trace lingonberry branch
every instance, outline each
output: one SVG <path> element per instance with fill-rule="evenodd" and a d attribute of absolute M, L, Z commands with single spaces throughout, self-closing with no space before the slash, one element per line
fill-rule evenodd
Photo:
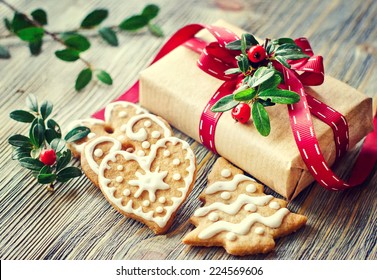
<path fill-rule="evenodd" d="M 15 7 L 4 0 L 0 0 L 0 3 L 4 4 L 6 6 L 14 12 L 22 14 L 25 18 L 28 21 L 33 25 L 36 27 L 44 28 L 43 29 L 45 34 L 46 34 L 52 38 L 55 41 L 67 47 L 67 46 L 63 40 L 58 37 L 58 35 L 61 33 L 51 32 L 49 31 L 36 21 L 29 17 L 27 14 L 23 13 L 20 11 Z M 86 60 L 80 56 L 79 58 L 88 68 L 92 69 L 92 65 Z"/>

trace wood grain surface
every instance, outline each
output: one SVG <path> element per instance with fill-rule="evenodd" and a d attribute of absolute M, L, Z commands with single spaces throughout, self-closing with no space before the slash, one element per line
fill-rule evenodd
<path fill-rule="evenodd" d="M 108 70 L 114 78 L 114 86 L 108 87 L 94 82 L 80 93 L 74 91 L 75 78 L 83 66 L 80 62 L 68 63 L 57 60 L 53 53 L 62 47 L 47 38 L 41 55 L 32 58 L 25 44 L 14 38 L 1 38 L 8 33 L 4 26 L 0 27 L 0 44 L 7 46 L 13 57 L 9 60 L 0 60 L 0 148 L 0 259 L 240 259 L 229 255 L 221 248 L 195 248 L 183 245 L 180 239 L 193 228 L 187 221 L 199 204 L 198 196 L 206 185 L 207 176 L 217 157 L 201 145 L 176 130 L 175 134 L 189 141 L 196 154 L 198 163 L 198 175 L 194 190 L 180 210 L 170 231 L 166 235 L 156 236 L 142 224 L 119 215 L 106 201 L 100 191 L 83 176 L 63 185 L 58 185 L 54 194 L 50 193 L 16 162 L 11 160 L 11 148 L 7 141 L 8 136 L 17 133 L 25 133 L 26 126 L 9 119 L 9 111 L 23 108 L 25 97 L 30 93 L 36 94 L 39 100 L 49 99 L 54 105 L 53 117 L 64 127 L 72 120 L 88 116 L 108 103 L 119 95 L 137 79 L 139 71 L 145 68 L 168 37 L 179 28 L 191 22 L 211 23 L 221 18 L 239 26 L 261 37 L 292 37 L 305 36 L 309 38 L 315 53 L 324 55 L 326 73 L 373 97 L 376 93 L 377 67 L 377 1 L 371 0 L 360 1 L 348 0 L 325 1 L 315 0 L 284 0 L 280 1 L 248 0 L 217 0 L 193 1 L 154 0 L 162 9 L 157 21 L 166 33 L 165 38 L 156 38 L 145 32 L 131 34 L 123 32 L 119 37 L 120 46 L 113 48 L 94 35 L 96 31 L 84 31 L 91 36 L 92 48 L 83 55 L 97 67 Z M 249 256 L 242 259 L 377 259 L 377 248 L 376 241 L 377 223 L 376 194 L 377 176 L 374 172 L 368 182 L 357 188 L 343 192 L 329 192 L 314 183 L 289 204 L 289 208 L 308 217 L 308 225 L 294 234 L 277 240 L 275 252 L 264 255 Z M 28 13 L 39 7 L 45 8 L 49 16 L 48 30 L 58 31 L 76 28 L 84 16 L 94 8 L 105 7 L 111 12 L 106 24 L 117 24 L 125 17 L 140 11 L 148 1 L 75 0 L 49 1 L 8 0 L 17 8 Z M 358 153 L 357 147 L 336 165 L 336 172 L 346 178 Z M 12 17 L 12 12 L 0 3 L 0 17 Z M 184 70 L 176 75 L 184 75 Z M 274 193 L 267 188 L 266 193 Z"/>

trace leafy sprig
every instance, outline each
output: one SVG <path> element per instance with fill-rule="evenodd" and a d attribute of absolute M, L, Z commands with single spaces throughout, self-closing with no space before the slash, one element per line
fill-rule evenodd
<path fill-rule="evenodd" d="M 117 25 L 107 26 L 101 25 L 105 21 L 109 14 L 108 9 L 96 9 L 90 12 L 81 22 L 80 26 L 76 29 L 62 32 L 51 32 L 44 27 L 48 24 L 48 17 L 46 11 L 39 8 L 31 12 L 30 16 L 21 12 L 4 0 L 0 0 L 0 2 L 9 8 L 14 11 L 13 19 L 4 18 L 4 24 L 9 33 L 6 37 L 15 36 L 28 43 L 29 48 L 31 55 L 37 55 L 41 53 L 43 44 L 44 37 L 49 36 L 64 47 L 54 53 L 57 58 L 66 62 L 74 62 L 80 60 L 86 66 L 78 75 L 75 82 L 75 90 L 79 91 L 87 86 L 95 76 L 99 82 L 108 85 L 112 85 L 113 81 L 111 75 L 103 69 L 96 68 L 81 55 L 91 47 L 89 39 L 79 32 L 91 29 L 96 29 L 96 34 L 110 45 L 115 47 L 119 45 L 117 32 L 124 31 L 134 32 L 147 27 L 152 35 L 159 37 L 164 35 L 162 29 L 152 21 L 158 16 L 160 10 L 158 6 L 153 4 L 146 5 L 140 14 L 134 15 L 126 18 Z M 8 49 L 4 46 L 0 45 L 0 58 L 5 59 L 9 59 L 11 55 Z"/>
<path fill-rule="evenodd" d="M 90 131 L 89 128 L 83 126 L 77 127 L 68 132 L 63 139 L 60 127 L 54 119 L 50 118 L 53 108 L 53 104 L 48 101 L 43 101 L 39 107 L 37 98 L 31 94 L 26 98 L 26 104 L 29 110 L 15 110 L 10 113 L 10 117 L 16 121 L 30 124 L 29 132 L 28 136 L 17 134 L 13 135 L 8 139 L 8 143 L 13 146 L 12 160 L 18 160 L 21 166 L 31 171 L 34 177 L 36 177 L 40 184 L 49 184 L 48 189 L 53 191 L 53 185 L 57 182 L 66 182 L 71 179 L 82 175 L 81 171 L 78 167 L 67 166 L 71 161 L 72 157 L 72 153 L 66 144 L 72 142 L 85 138 Z M 56 156 L 56 162 L 52 165 L 46 165 L 40 160 L 40 156 L 46 149 L 54 149 Z"/>
<path fill-rule="evenodd" d="M 248 56 L 248 51 L 254 46 L 260 45 L 253 35 L 249 34 L 243 34 L 240 39 L 227 44 L 226 48 L 232 51 L 239 51 L 240 53 L 235 58 L 237 62 L 237 68 L 231 68 L 224 72 L 228 75 L 238 74 L 240 81 L 237 88 L 233 93 L 222 98 L 210 108 L 214 112 L 224 112 L 232 109 L 242 102 L 249 104 L 252 108 L 251 113 L 254 125 L 260 134 L 264 136 L 269 136 L 271 129 L 269 116 L 265 107 L 272 106 L 276 104 L 292 104 L 299 101 L 300 97 L 297 93 L 288 90 L 280 89 L 279 85 L 284 82 L 284 76 L 273 66 L 275 61 L 281 64 L 285 67 L 290 68 L 289 60 L 295 60 L 309 57 L 295 43 L 291 38 L 282 38 L 271 41 L 267 38 L 264 43 L 264 48 L 266 55 L 264 59 L 257 63 L 251 62 Z"/>

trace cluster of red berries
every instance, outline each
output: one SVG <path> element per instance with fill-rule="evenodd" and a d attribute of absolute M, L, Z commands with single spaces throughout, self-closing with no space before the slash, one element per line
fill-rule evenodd
<path fill-rule="evenodd" d="M 40 154 L 39 160 L 40 158 L 40 160 L 43 164 L 51 166 L 52 165 L 56 162 L 56 154 L 54 150 L 52 149 L 44 149 Z"/>
<path fill-rule="evenodd" d="M 232 109 L 232 110 L 231 114 L 233 119 L 243 124 L 247 122 L 250 119 L 251 111 L 249 104 L 245 103 L 241 103 Z M 257 45 L 252 47 L 247 51 L 248 59 L 253 63 L 258 63 L 262 61 L 266 58 L 266 51 L 263 46 L 259 45 Z M 243 85 L 242 84 L 242 79 L 237 83 L 236 88 L 238 88 Z"/>

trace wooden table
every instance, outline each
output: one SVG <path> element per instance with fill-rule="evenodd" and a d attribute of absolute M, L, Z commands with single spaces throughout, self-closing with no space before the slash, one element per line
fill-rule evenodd
<path fill-rule="evenodd" d="M 54 103 L 54 118 L 64 126 L 74 119 L 86 117 L 109 102 L 120 94 L 136 80 L 140 70 L 144 69 L 168 37 L 180 27 L 192 22 L 211 23 L 221 18 L 263 37 L 292 37 L 305 36 L 309 38 L 316 53 L 324 55 L 326 73 L 354 87 L 372 97 L 376 94 L 377 66 L 377 0 L 358 1 L 351 0 L 325 1 L 316 0 L 300 1 L 289 0 L 279 1 L 246 0 L 222 1 L 218 0 L 196 1 L 154 0 L 162 9 L 157 21 L 164 28 L 166 38 L 156 38 L 145 32 L 134 34 L 123 33 L 119 36 L 120 46 L 116 48 L 109 46 L 97 37 L 91 37 L 92 47 L 84 56 L 95 65 L 109 71 L 114 79 L 114 85 L 109 87 L 94 83 L 78 94 L 73 87 L 75 78 L 84 65 L 80 63 L 65 63 L 55 58 L 54 51 L 62 47 L 47 38 L 42 54 L 37 57 L 31 57 L 25 44 L 14 38 L 0 39 L 0 44 L 8 46 L 12 55 L 11 60 L 0 60 L 1 151 L 0 176 L 0 259 L 238 259 L 229 255 L 221 248 L 192 248 L 181 244 L 182 237 L 194 227 L 186 221 L 200 204 L 197 197 L 206 185 L 206 178 L 216 157 L 201 145 L 189 139 L 197 156 L 199 168 L 195 189 L 179 212 L 171 229 L 167 235 L 156 236 L 146 227 L 117 213 L 104 198 L 100 191 L 83 176 L 57 188 L 56 193 L 50 193 L 16 162 L 11 160 L 11 148 L 7 141 L 8 136 L 17 133 L 25 133 L 25 125 L 10 120 L 8 116 L 10 111 L 24 107 L 24 100 L 28 93 L 35 93 L 40 100 L 48 99 Z M 296 233 L 278 240 L 275 252 L 264 255 L 250 256 L 243 259 L 377 259 L 376 229 L 377 213 L 376 206 L 377 176 L 375 172 L 363 186 L 344 192 L 329 192 L 314 183 L 288 205 L 293 211 L 305 214 L 308 218 L 308 225 Z M 118 24 L 123 18 L 140 11 L 148 1 L 114 1 L 106 0 L 88 1 L 84 0 L 46 1 L 9 0 L 16 8 L 29 13 L 38 6 L 44 8 L 49 14 L 48 30 L 55 31 L 72 29 L 78 26 L 82 18 L 95 7 L 106 7 L 111 11 L 107 24 Z M 354 148 L 336 167 L 337 173 L 346 177 L 359 151 Z M 13 13 L 0 3 L 0 17 L 11 17 Z M 1 25 L 0 34 L 4 36 L 8 32 Z M 179 137 L 188 138 L 176 131 Z"/>

